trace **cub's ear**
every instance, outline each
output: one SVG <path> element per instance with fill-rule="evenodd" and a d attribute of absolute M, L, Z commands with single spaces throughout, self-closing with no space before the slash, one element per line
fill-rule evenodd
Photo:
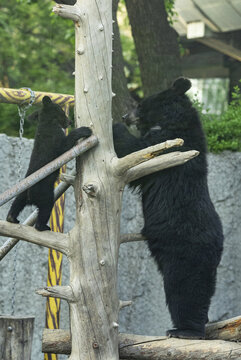
<path fill-rule="evenodd" d="M 45 96 L 44 97 L 42 100 L 42 104 L 45 106 L 50 106 L 48 105 L 52 104 L 52 102 L 50 98 L 51 97 Z"/>
<path fill-rule="evenodd" d="M 186 78 L 182 77 L 181 77 L 177 79 L 176 79 L 173 84 L 172 87 L 175 91 L 177 94 L 181 95 L 183 94 L 190 89 L 192 85 L 190 80 Z"/>

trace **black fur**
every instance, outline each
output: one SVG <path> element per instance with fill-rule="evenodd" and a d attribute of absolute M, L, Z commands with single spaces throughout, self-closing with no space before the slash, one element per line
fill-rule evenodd
<path fill-rule="evenodd" d="M 55 0 L 56 3 L 60 4 L 75 5 L 75 4 L 77 0 Z"/>
<path fill-rule="evenodd" d="M 130 153 L 164 141 L 168 139 L 184 138 L 184 146 L 170 151 L 179 150 L 183 151 L 192 150 L 198 150 L 201 154 L 183 165 L 163 170 L 137 180 L 130 185 L 134 187 L 138 186 L 142 195 L 143 210 L 145 223 L 142 233 L 147 239 L 149 248 L 158 265 L 159 270 L 163 275 L 166 300 L 175 329 L 166 332 L 170 336 L 184 338 L 205 338 L 205 324 L 208 320 L 208 311 L 211 298 L 215 290 L 216 270 L 221 258 L 223 243 L 222 225 L 210 198 L 207 183 L 207 167 L 205 138 L 198 114 L 185 92 L 192 86 L 188 79 L 180 78 L 175 81 L 172 88 L 143 100 L 138 107 L 136 112 L 139 117 L 137 125 L 141 133 L 141 137 L 137 138 L 130 134 L 124 124 L 116 124 L 113 129 L 115 149 L 118 157 L 122 157 Z"/>
<path fill-rule="evenodd" d="M 43 105 L 41 109 L 29 116 L 38 117 L 39 123 L 36 131 L 34 145 L 30 160 L 29 167 L 25 176 L 26 177 L 33 173 L 59 156 L 73 147 L 76 143 L 78 139 L 88 137 L 92 134 L 91 129 L 87 127 L 83 127 L 73 130 L 67 137 L 64 133 L 63 128 L 67 128 L 69 124 L 69 121 L 64 112 L 59 105 L 53 103 L 49 97 L 45 96 L 42 102 Z M 15 223 L 19 222 L 17 218 L 18 214 L 22 211 L 25 206 L 33 204 L 37 206 L 39 210 L 38 216 L 35 227 L 40 231 L 51 229 L 46 225 L 49 219 L 54 203 L 54 184 L 59 174 L 59 170 L 57 170 L 24 192 L 17 196 L 13 203 L 7 216 L 7 221 Z"/>

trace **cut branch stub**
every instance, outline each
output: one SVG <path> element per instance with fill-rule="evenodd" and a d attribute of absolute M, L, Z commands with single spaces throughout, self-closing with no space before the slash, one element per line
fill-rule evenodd
<path fill-rule="evenodd" d="M 72 21 L 79 22 L 81 19 L 81 13 L 79 7 L 76 5 L 72 6 L 74 5 L 57 4 L 57 5 L 53 7 L 53 12 L 57 15 L 64 18 L 74 20 Z"/>
<path fill-rule="evenodd" d="M 75 176 L 68 174 L 66 174 L 62 173 L 59 177 L 59 179 L 67 184 L 74 186 Z"/>
<path fill-rule="evenodd" d="M 120 300 L 119 304 L 119 308 L 120 310 L 124 308 L 124 307 L 131 306 L 132 305 L 132 301 L 131 300 L 129 301 L 124 301 Z"/>
<path fill-rule="evenodd" d="M 140 233 L 131 233 L 129 234 L 122 234 L 120 237 L 120 243 L 124 243 L 136 241 L 143 241 L 147 239 Z"/>
<path fill-rule="evenodd" d="M 99 188 L 99 184 L 96 182 L 93 182 L 83 185 L 82 189 L 83 189 L 88 196 L 93 197 L 97 197 L 99 193 L 100 189 Z"/>
<path fill-rule="evenodd" d="M 60 298 L 69 302 L 74 302 L 75 300 L 75 298 L 71 287 L 69 286 L 55 286 L 51 287 L 46 287 L 43 289 L 37 289 L 36 292 L 39 295 L 41 295 L 45 297 L 49 297 Z"/>

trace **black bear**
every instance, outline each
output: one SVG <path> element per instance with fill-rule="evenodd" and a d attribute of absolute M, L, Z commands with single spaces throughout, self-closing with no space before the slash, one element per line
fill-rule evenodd
<path fill-rule="evenodd" d="M 119 123 L 113 126 L 114 145 L 118 157 L 122 157 L 128 154 L 159 143 L 169 139 L 182 138 L 184 142 L 184 146 L 176 149 L 182 151 L 197 150 L 201 153 L 195 158 L 182 165 L 160 171 L 134 181 L 130 186 L 139 187 L 142 198 L 144 221 L 144 227 L 141 233 L 146 237 L 150 251 L 163 275 L 166 300 L 171 316 L 174 328 L 166 332 L 168 336 L 182 338 L 205 338 L 205 324 L 208 320 L 208 312 L 211 298 L 215 290 L 216 270 L 221 258 L 223 246 L 223 237 L 222 226 L 209 195 L 207 179 L 206 143 L 198 113 L 185 93 L 191 86 L 190 80 L 183 78 L 179 78 L 174 83 L 171 88 L 143 100 L 136 109 L 137 121 L 137 126 L 141 134 L 140 138 L 131 135 L 124 124 Z"/>
<path fill-rule="evenodd" d="M 55 0 L 56 3 L 60 4 L 75 5 L 75 4 L 77 0 Z"/>
<path fill-rule="evenodd" d="M 42 108 L 29 116 L 38 117 L 39 124 L 36 131 L 34 145 L 30 160 L 29 166 L 25 177 L 30 175 L 74 146 L 78 139 L 89 137 L 92 132 L 90 128 L 86 127 L 75 128 L 67 137 L 62 129 L 67 128 L 70 123 L 69 120 L 59 105 L 53 103 L 49 97 L 45 96 L 42 101 Z M 39 211 L 35 227 L 38 231 L 51 230 L 47 225 L 54 202 L 54 184 L 59 174 L 59 170 L 57 170 L 27 190 L 17 196 L 13 203 L 7 216 L 7 221 L 15 223 L 19 222 L 17 218 L 18 215 L 26 205 L 35 205 L 38 207 Z"/>

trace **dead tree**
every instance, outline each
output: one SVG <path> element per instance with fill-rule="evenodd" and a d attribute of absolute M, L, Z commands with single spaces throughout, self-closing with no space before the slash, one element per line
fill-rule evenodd
<path fill-rule="evenodd" d="M 76 6 L 58 5 L 54 8 L 55 13 L 63 17 L 72 19 L 75 24 L 76 33 L 75 108 L 76 126 L 90 126 L 99 140 L 98 146 L 81 156 L 77 161 L 77 175 L 74 183 L 76 202 L 76 222 L 74 228 L 67 234 L 48 232 L 40 232 L 28 226 L 0 221 L 0 234 L 56 249 L 66 255 L 69 261 L 70 271 L 70 282 L 68 286 L 60 286 L 48 287 L 37 292 L 42 295 L 60 298 L 68 302 L 70 310 L 71 344 L 70 360 L 92 360 L 96 359 L 115 360 L 119 359 L 118 350 L 118 311 L 127 303 L 119 301 L 117 294 L 117 266 L 120 237 L 119 229 L 122 195 L 124 186 L 135 179 L 165 168 L 180 165 L 198 155 L 198 151 L 176 152 L 160 155 L 162 151 L 173 146 L 180 146 L 182 142 L 181 138 L 153 146 L 119 159 L 115 155 L 113 144 L 111 110 L 112 95 L 111 82 L 112 52 L 112 13 L 111 0 L 77 0 Z"/>

